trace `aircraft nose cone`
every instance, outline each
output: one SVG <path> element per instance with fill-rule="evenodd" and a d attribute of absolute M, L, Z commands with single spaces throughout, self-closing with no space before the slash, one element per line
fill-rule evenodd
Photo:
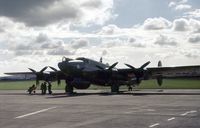
<path fill-rule="evenodd" d="M 58 65 L 59 68 L 62 72 L 64 69 L 64 62 L 59 62 Z"/>

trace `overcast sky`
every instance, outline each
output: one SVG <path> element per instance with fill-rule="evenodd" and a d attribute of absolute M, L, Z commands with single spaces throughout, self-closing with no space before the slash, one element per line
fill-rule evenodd
<path fill-rule="evenodd" d="M 28 67 L 36 69 L 38 71 L 43 67 L 47 65 L 53 66 L 57 68 L 57 63 L 61 60 L 63 56 L 74 58 L 81 56 L 97 60 L 102 56 L 104 62 L 112 64 L 117 61 L 119 62 L 118 67 L 124 67 L 125 62 L 137 67 L 148 61 L 152 62 L 149 66 L 156 66 L 158 61 L 161 60 L 164 66 L 193 65 L 200 65 L 200 0 L 13 0 L 0 0 L 0 67 L 1 75 L 5 72 L 24 71 L 28 71 Z"/>

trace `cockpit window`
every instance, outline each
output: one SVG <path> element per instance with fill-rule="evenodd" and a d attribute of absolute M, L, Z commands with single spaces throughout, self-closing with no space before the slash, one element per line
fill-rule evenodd
<path fill-rule="evenodd" d="M 81 60 L 86 63 L 89 63 L 89 60 L 83 57 L 78 57 L 80 58 L 76 58 L 76 60 Z"/>
<path fill-rule="evenodd" d="M 68 61 L 66 62 L 73 60 L 73 59 L 68 58 L 64 57 L 63 56 L 62 61 Z"/>

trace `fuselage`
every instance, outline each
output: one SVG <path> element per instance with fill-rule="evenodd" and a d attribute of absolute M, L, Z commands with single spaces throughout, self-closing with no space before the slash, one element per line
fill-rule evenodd
<path fill-rule="evenodd" d="M 86 82 L 87 80 L 90 84 L 94 84 L 104 86 L 109 86 L 110 84 L 117 83 L 120 85 L 129 84 L 131 81 L 130 77 L 126 76 L 129 74 L 118 73 L 116 68 L 112 69 L 112 71 L 105 70 L 110 67 L 109 66 L 100 62 L 86 58 L 76 58 L 78 59 L 67 61 L 69 60 L 63 60 L 62 62 L 58 63 L 58 66 L 62 72 L 63 72 L 67 75 L 74 78 L 75 81 L 80 83 L 80 81 L 82 82 Z M 103 69 L 101 69 L 97 67 L 101 67 Z M 133 81 L 132 82 L 133 84 Z"/>

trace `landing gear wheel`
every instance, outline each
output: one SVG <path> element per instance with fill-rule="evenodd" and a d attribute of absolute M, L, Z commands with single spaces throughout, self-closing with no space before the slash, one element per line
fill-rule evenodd
<path fill-rule="evenodd" d="M 73 84 L 72 86 L 71 82 L 66 82 L 65 91 L 67 94 L 73 94 Z"/>

